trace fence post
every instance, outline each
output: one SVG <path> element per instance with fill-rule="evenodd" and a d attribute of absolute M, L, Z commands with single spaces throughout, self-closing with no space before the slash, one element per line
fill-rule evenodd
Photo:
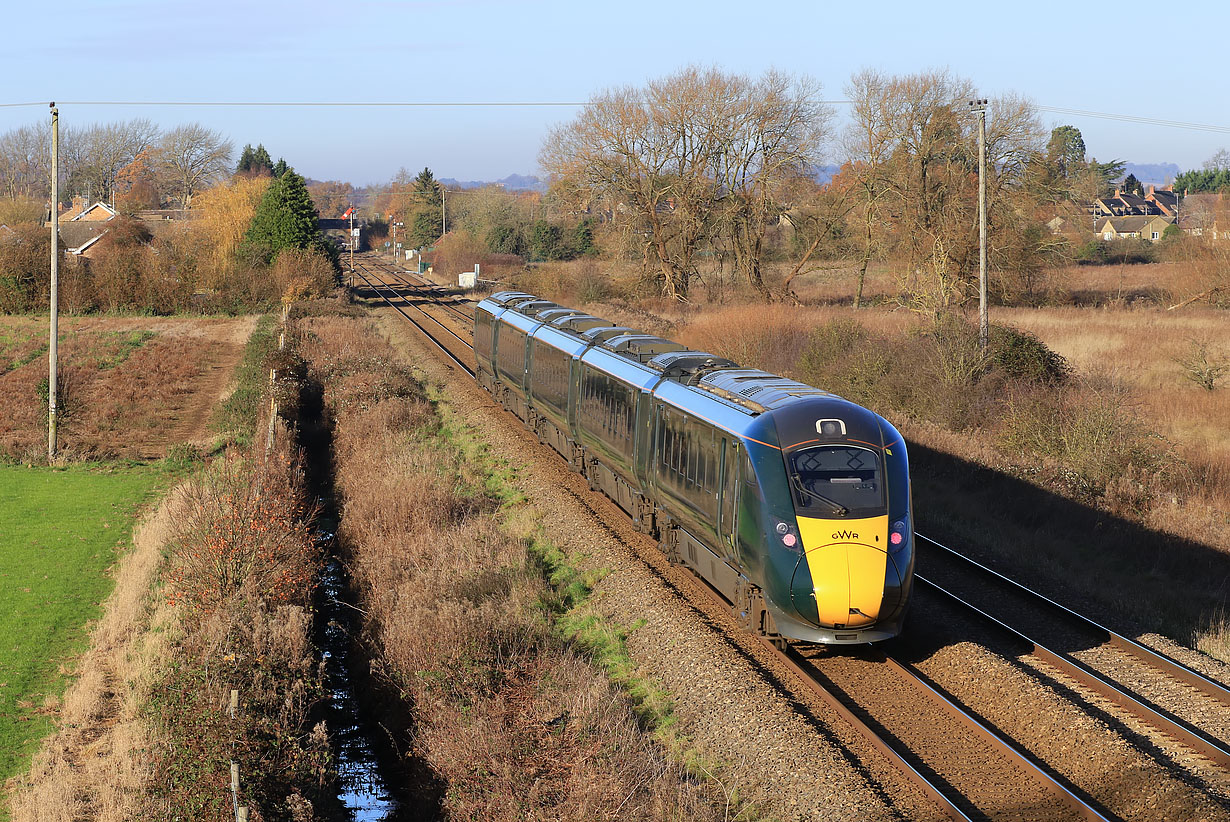
<path fill-rule="evenodd" d="M 238 763 L 232 760 L 230 763 L 231 775 L 231 787 L 234 813 L 237 821 L 239 821 L 240 809 L 238 801 L 239 775 L 239 767 Z"/>

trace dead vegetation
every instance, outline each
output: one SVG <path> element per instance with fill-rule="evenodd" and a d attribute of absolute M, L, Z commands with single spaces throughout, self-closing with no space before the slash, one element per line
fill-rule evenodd
<path fill-rule="evenodd" d="M 504 515 L 483 473 L 458 450 L 426 395 L 405 368 L 389 365 L 394 353 L 367 321 L 317 316 L 300 322 L 301 350 L 324 387 L 326 404 L 335 426 L 336 485 L 344 511 L 339 531 L 360 596 L 376 670 L 410 716 L 407 757 L 422 762 L 415 787 L 447 818 L 488 820 L 633 818 L 638 819 L 711 819 L 704 786 L 691 782 L 645 734 L 625 697 L 552 630 L 554 595 L 523 536 L 512 535 L 501 523 Z"/>
<path fill-rule="evenodd" d="M 60 415 L 60 450 L 68 459 L 147 458 L 163 456 L 172 445 L 188 442 L 201 446 L 209 439 L 208 414 L 224 393 L 254 320 L 249 318 L 229 320 L 195 319 L 67 319 L 60 325 L 58 400 Z M 48 390 L 46 320 L 6 319 L 0 329 L 0 389 L 6 398 L 6 413 L 0 417 L 0 452 L 12 460 L 33 461 L 45 458 Z"/>

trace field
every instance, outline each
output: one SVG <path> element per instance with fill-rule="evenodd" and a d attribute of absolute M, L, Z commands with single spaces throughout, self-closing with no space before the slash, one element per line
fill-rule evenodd
<path fill-rule="evenodd" d="M 99 614 L 99 605 L 114 584 L 107 571 L 130 540 L 134 515 L 167 475 L 155 467 L 100 469 L 80 466 L 58 469 L 0 466 L 0 603 L 0 707 L 0 782 L 18 772 L 40 738 L 51 729 L 58 696 L 86 637 L 85 624 Z"/>
<path fill-rule="evenodd" d="M 60 324 L 58 404 L 61 410 L 60 445 L 68 457 L 158 459 L 174 444 L 189 442 L 200 444 L 209 436 L 206 426 L 211 411 L 225 393 L 255 319 L 92 317 L 64 319 Z M 9 316 L 0 320 L 0 389 L 6 401 L 6 413 L 0 420 L 0 453 L 17 460 L 34 461 L 45 453 L 47 401 L 47 319 Z"/>

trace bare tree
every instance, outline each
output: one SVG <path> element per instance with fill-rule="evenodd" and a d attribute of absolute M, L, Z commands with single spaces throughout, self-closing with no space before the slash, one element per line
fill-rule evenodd
<path fill-rule="evenodd" d="M 721 155 L 732 147 L 731 126 L 740 121 L 746 102 L 740 98 L 745 81 L 714 69 L 703 70 L 691 67 L 641 88 L 629 87 L 602 92 L 570 123 L 551 131 L 540 154 L 540 162 L 551 176 L 567 181 L 574 189 L 588 189 L 594 196 L 609 195 L 626 208 L 644 242 L 645 259 L 655 257 L 662 293 L 684 302 L 696 272 L 695 256 L 716 226 L 723 190 L 714 173 L 724 165 Z"/>
<path fill-rule="evenodd" d="M 788 193 L 796 181 L 809 180 L 818 161 L 832 115 L 831 109 L 820 102 L 821 86 L 809 78 L 793 79 L 772 69 L 755 82 L 743 77 L 730 77 L 724 92 L 729 99 L 729 120 L 719 125 L 717 132 L 720 142 L 713 172 L 719 186 L 722 227 L 729 235 L 737 269 L 766 301 L 774 299 L 761 274 L 761 263 L 766 230 L 789 210 Z"/>
<path fill-rule="evenodd" d="M 234 145 L 219 132 L 195 122 L 180 126 L 162 135 L 156 149 L 158 176 L 162 179 L 164 191 L 172 192 L 180 207 L 186 209 L 190 206 L 193 195 L 203 188 L 231 174 L 230 162 Z"/>
<path fill-rule="evenodd" d="M 159 136 L 159 128 L 148 119 L 139 118 L 126 121 L 92 125 L 82 129 L 64 129 L 61 156 L 68 182 L 69 192 L 83 194 L 94 200 L 110 201 L 114 198 L 116 180 L 122 170 L 153 145 Z"/>
<path fill-rule="evenodd" d="M 50 189 L 50 124 L 44 122 L 31 126 L 24 126 L 7 132 L 0 137 L 0 192 L 9 197 L 47 197 Z"/>
<path fill-rule="evenodd" d="M 888 78 L 869 71 L 855 76 L 847 89 L 853 103 L 854 124 L 847 133 L 847 149 L 860 164 L 864 201 L 890 216 L 894 229 L 891 241 L 906 264 L 899 285 L 908 303 L 918 309 L 940 313 L 968 297 L 977 253 L 978 234 L 976 213 L 977 157 L 972 117 L 967 116 L 967 100 L 977 95 L 972 83 L 942 70 Z M 1019 228 L 1028 216 L 1019 198 L 1011 197 L 1022 185 L 1031 160 L 1041 153 L 1043 133 L 1032 104 L 1012 96 L 991 101 L 987 135 L 988 157 L 988 201 L 992 245 L 1010 226 Z M 865 219 L 872 220 L 870 208 L 864 212 Z M 870 243 L 870 221 L 865 235 Z"/>

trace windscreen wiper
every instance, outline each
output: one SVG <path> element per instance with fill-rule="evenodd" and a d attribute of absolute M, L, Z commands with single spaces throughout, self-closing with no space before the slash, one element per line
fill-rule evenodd
<path fill-rule="evenodd" d="M 849 509 L 837 501 L 806 488 L 798 474 L 792 475 L 793 486 L 801 493 L 813 498 L 827 505 L 833 509 L 833 512 L 841 516 L 845 516 L 849 513 Z"/>

